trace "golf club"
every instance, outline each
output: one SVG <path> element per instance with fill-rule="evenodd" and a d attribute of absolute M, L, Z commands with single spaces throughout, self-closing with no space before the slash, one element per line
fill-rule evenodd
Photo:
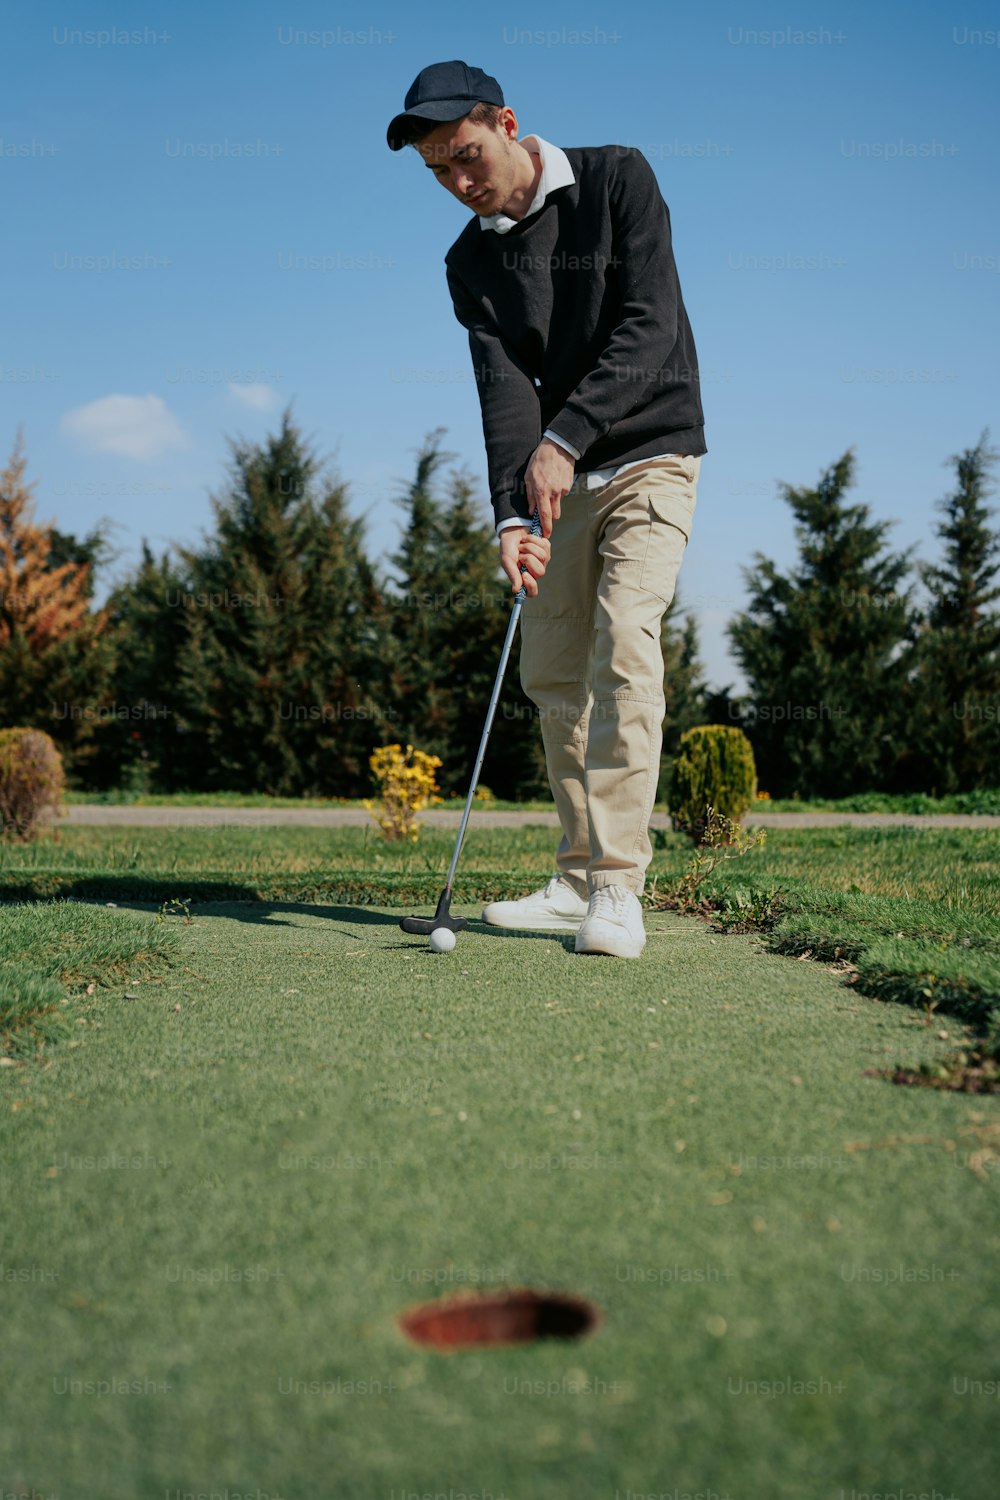
<path fill-rule="evenodd" d="M 515 598 L 475 765 L 445 886 L 440 895 L 434 917 L 429 919 L 410 916 L 401 920 L 400 925 L 404 932 L 427 936 L 438 929 L 446 929 L 456 934 L 466 926 L 467 918 L 450 914 L 454 878 L 489 737 L 512 643 L 526 591 L 522 585 Z M 531 520 L 531 535 L 537 536 L 542 533 L 537 509 Z M 527 571 L 522 564 L 521 572 Z"/>

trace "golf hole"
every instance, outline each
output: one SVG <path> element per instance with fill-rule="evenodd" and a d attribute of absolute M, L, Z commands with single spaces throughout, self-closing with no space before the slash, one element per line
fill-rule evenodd
<path fill-rule="evenodd" d="M 398 1321 L 404 1333 L 415 1342 L 442 1351 L 478 1347 L 501 1347 L 534 1342 L 544 1339 L 577 1339 L 593 1331 L 600 1322 L 600 1312 L 596 1305 L 584 1298 L 568 1294 L 521 1289 L 508 1292 L 463 1296 L 419 1304 L 401 1314 Z"/>

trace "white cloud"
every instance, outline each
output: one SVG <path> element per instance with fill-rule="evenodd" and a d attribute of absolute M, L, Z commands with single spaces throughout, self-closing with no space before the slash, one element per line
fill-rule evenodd
<path fill-rule="evenodd" d="M 186 434 L 171 414 L 162 398 L 152 395 L 141 396 L 110 395 L 66 413 L 62 419 L 61 430 L 74 437 L 92 451 L 114 453 L 142 460 L 157 459 L 166 449 L 189 446 Z"/>
<path fill-rule="evenodd" d="M 241 383 L 230 382 L 227 389 L 234 397 L 253 410 L 263 411 L 273 408 L 279 400 L 278 393 L 271 387 L 265 384 Z"/>

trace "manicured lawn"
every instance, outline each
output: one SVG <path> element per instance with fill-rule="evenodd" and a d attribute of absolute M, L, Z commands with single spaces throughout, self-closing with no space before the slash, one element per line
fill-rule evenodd
<path fill-rule="evenodd" d="M 755 804 L 755 811 L 830 812 L 965 813 L 1000 814 L 1000 787 L 934 798 L 924 794 L 904 794 L 868 793 L 836 799 L 763 799 Z M 149 806 L 200 806 L 289 808 L 302 807 L 362 807 L 359 799 L 271 797 L 265 794 L 184 792 L 169 794 L 150 793 L 142 794 L 115 790 L 103 793 L 74 791 L 67 794 L 67 801 L 74 803 L 137 803 Z M 499 810 L 538 811 L 555 810 L 550 799 L 516 802 L 493 798 L 481 804 Z M 463 788 L 461 792 L 444 799 L 441 806 L 459 809 L 464 806 L 468 788 Z M 656 804 L 656 811 L 667 811 L 667 802 L 662 798 Z"/>
<path fill-rule="evenodd" d="M 363 809 L 363 800 L 359 798 L 286 797 L 272 796 L 264 793 L 214 792 L 140 793 L 116 789 L 104 792 L 68 791 L 65 800 L 70 804 L 253 808 L 327 808 L 348 807 Z M 554 810 L 552 799 L 512 802 L 491 796 L 477 798 L 477 806 L 488 806 L 497 810 Z M 467 787 L 459 793 L 442 798 L 440 805 L 444 808 L 462 809 L 467 795 Z"/>
<path fill-rule="evenodd" d="M 402 891 L 406 900 L 425 899 L 439 889 L 454 847 L 455 830 L 424 828 L 416 846 L 385 844 L 375 828 L 222 827 L 121 829 L 97 826 L 61 827 L 29 846 L 0 845 L 0 899 L 76 894 L 116 899 L 116 893 L 161 900 L 198 891 L 205 896 L 307 898 L 349 897 L 352 902 L 378 902 Z M 769 830 L 766 844 L 734 867 L 739 880 L 780 880 L 789 890 L 816 886 L 848 892 L 852 887 L 888 898 L 925 898 L 965 912 L 1000 913 L 1000 829 L 842 828 Z M 522 894 L 538 875 L 550 873 L 559 831 L 542 825 L 517 828 L 476 827 L 474 816 L 462 854 L 456 889 L 475 901 L 500 891 Z M 679 834 L 656 832 L 649 880 L 680 873 L 690 855 L 690 843 Z"/>
<path fill-rule="evenodd" d="M 454 832 L 425 827 L 417 845 L 386 844 L 371 828 L 223 827 L 122 829 L 64 826 L 30 847 L 0 846 L 0 900 L 62 897 L 106 900 L 233 899 L 433 906 L 452 856 Z M 780 886 L 780 925 L 772 938 L 787 951 L 859 954 L 858 944 L 899 936 L 911 943 L 925 938 L 958 950 L 963 965 L 982 968 L 990 948 L 1000 948 L 1000 829 L 838 828 L 770 831 L 764 846 L 718 871 L 706 889 L 713 895 Z M 551 872 L 556 833 L 548 827 L 496 828 L 471 825 L 456 883 L 456 899 L 475 902 L 521 895 Z M 651 900 L 675 881 L 690 857 L 690 844 L 678 834 L 657 831 L 648 889 Z M 982 982 L 993 985 L 992 970 Z"/>
<path fill-rule="evenodd" d="M 768 954 L 755 936 L 720 936 L 695 919 L 651 912 L 640 963 L 574 957 L 571 937 L 497 934 L 475 923 L 446 958 L 398 930 L 402 910 L 428 910 L 453 838 L 428 832 L 409 854 L 364 846 L 363 830 L 62 829 L 58 844 L 2 852 L 0 876 L 9 892 L 46 881 L 103 882 L 101 901 L 4 909 L 52 955 L 68 923 L 98 945 L 104 920 L 134 923 L 133 971 L 121 949 L 65 975 L 74 1035 L 0 1071 L 5 1382 L 0 1468 L 7 1490 L 128 1499 L 178 1490 L 363 1497 L 435 1492 L 554 1498 L 688 1492 L 839 1500 L 854 1489 L 991 1496 L 996 1465 L 997 1229 L 1000 1123 L 996 1099 L 891 1086 L 865 1069 L 946 1056 L 959 1023 L 860 995 L 831 964 Z M 815 910 L 842 895 L 856 923 L 914 901 L 941 923 L 996 919 L 997 846 L 979 833 L 836 830 L 774 835 L 725 879 L 782 882 Z M 394 1323 L 404 1306 L 470 1285 L 527 1284 L 578 1291 L 599 1303 L 605 1321 L 588 1340 L 442 1357 L 406 1343 Z M 470 833 L 463 911 L 478 914 L 481 886 L 524 890 L 552 865 L 553 829 Z M 662 877 L 682 869 L 688 848 L 670 834 L 655 856 Z M 153 917 L 162 900 L 198 893 L 191 920 Z M 396 884 L 399 901 L 337 899 L 367 876 L 369 896 Z"/>

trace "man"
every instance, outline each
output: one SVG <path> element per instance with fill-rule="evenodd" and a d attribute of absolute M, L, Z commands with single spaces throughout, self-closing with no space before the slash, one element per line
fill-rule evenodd
<path fill-rule="evenodd" d="M 476 215 L 444 256 L 456 316 L 467 330 L 480 400 L 501 564 L 515 591 L 523 584 L 521 684 L 540 713 L 548 776 L 564 833 L 556 855 L 557 874 L 524 899 L 487 905 L 483 920 L 503 927 L 576 931 L 575 952 L 638 958 L 645 944 L 641 898 L 651 854 L 648 826 L 657 787 L 665 707 L 660 629 L 691 529 L 704 441 L 696 352 L 673 259 L 669 213 L 651 168 L 637 148 L 614 146 L 560 149 L 536 136 L 517 140 L 518 122 L 494 78 L 458 60 L 429 66 L 418 75 L 386 133 L 390 150 L 412 144 L 439 182 Z M 530 518 L 537 513 L 542 536 L 530 536 Z"/>

